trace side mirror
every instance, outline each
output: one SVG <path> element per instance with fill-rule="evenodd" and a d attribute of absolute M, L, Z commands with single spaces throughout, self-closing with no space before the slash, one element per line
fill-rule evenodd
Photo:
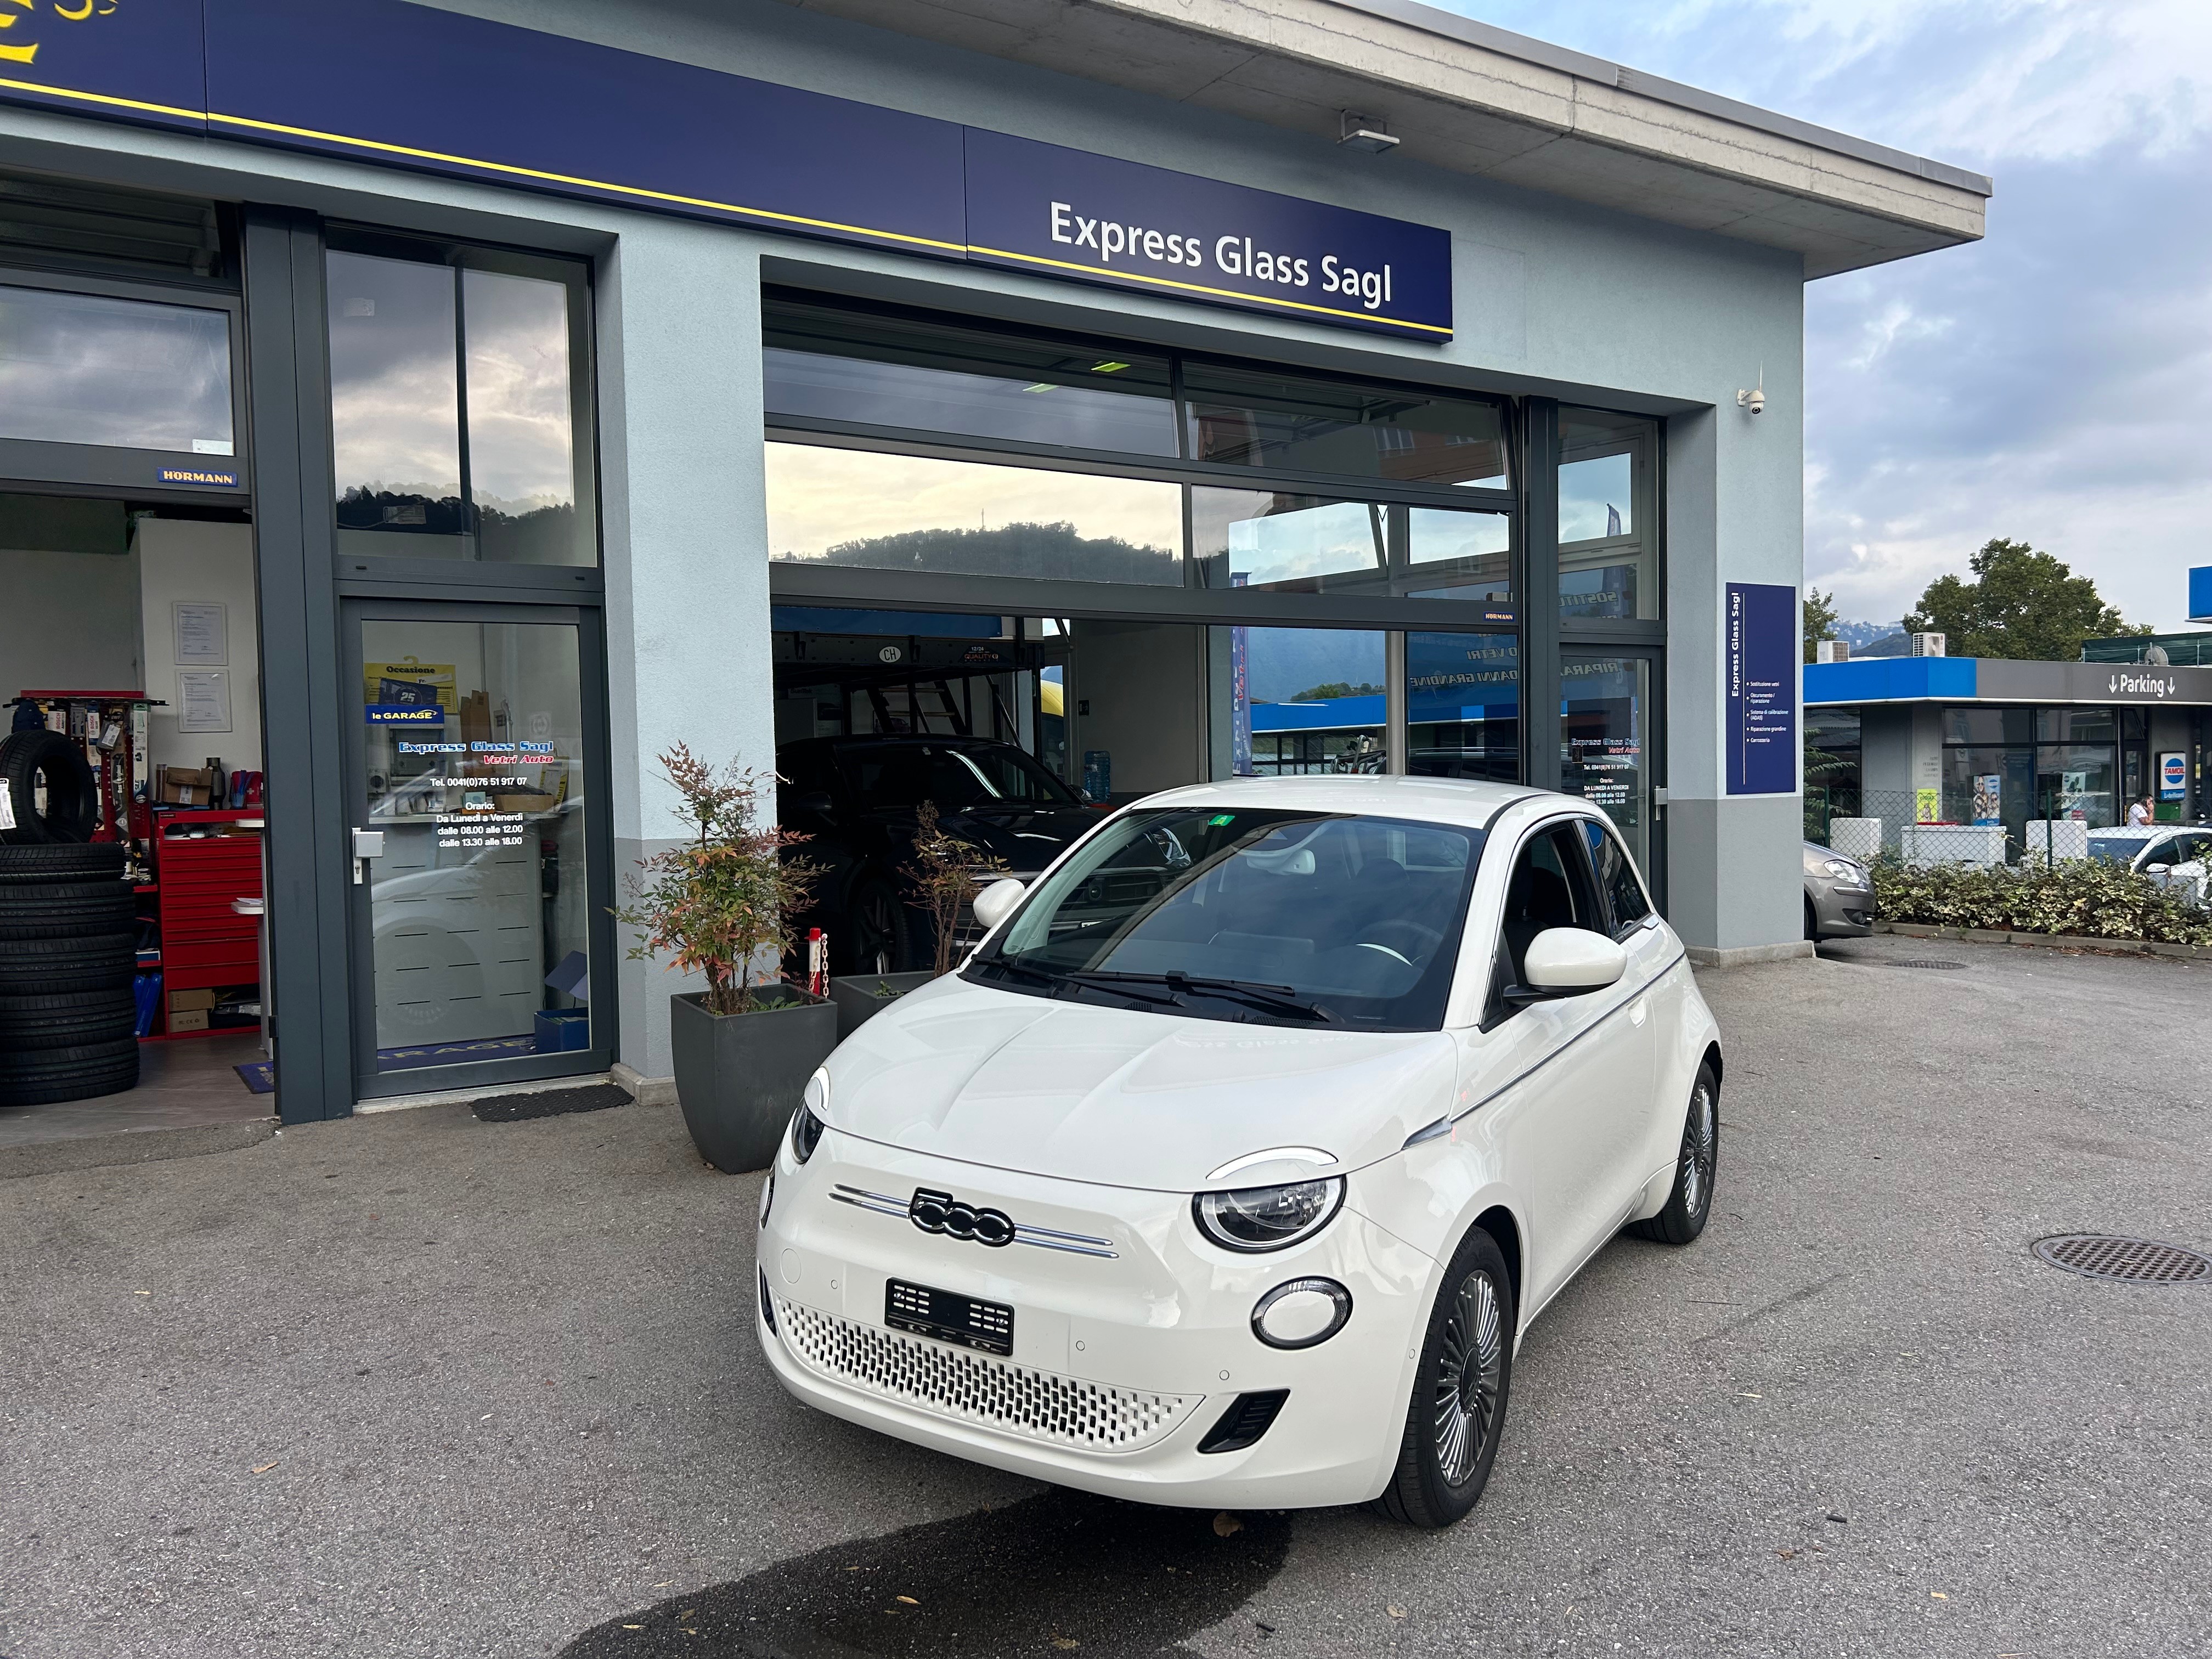
<path fill-rule="evenodd" d="M 1003 878 L 983 889 L 973 902 L 972 909 L 977 922 L 987 932 L 997 926 L 1011 914 L 1025 894 L 1024 884 L 1016 878 Z"/>
<path fill-rule="evenodd" d="M 2145 866 L 2145 873 L 2153 876 L 2162 875 L 2169 872 L 2172 867 L 2169 864 L 2160 862 L 2150 864 Z"/>
<path fill-rule="evenodd" d="M 1524 975 L 1533 990 L 1553 997 L 1577 995 L 1611 986 L 1623 977 L 1628 963 L 1625 947 L 1602 934 L 1579 928 L 1555 927 L 1540 932 L 1528 945 L 1524 957 Z"/>

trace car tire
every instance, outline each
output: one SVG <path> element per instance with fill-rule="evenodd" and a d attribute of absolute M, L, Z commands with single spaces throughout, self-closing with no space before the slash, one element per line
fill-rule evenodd
<path fill-rule="evenodd" d="M 893 884 L 880 878 L 867 878 L 855 886 L 848 910 L 850 942 L 848 973 L 903 972 L 910 968 L 914 940 L 913 920 Z"/>
<path fill-rule="evenodd" d="M 1400 1523 L 1437 1530 L 1456 1523 L 1473 1510 L 1484 1490 L 1496 1456 L 1510 1395 L 1516 1316 L 1514 1291 L 1505 1259 L 1492 1235 L 1478 1226 L 1462 1242 L 1444 1274 L 1421 1347 L 1395 1471 L 1376 1507 Z"/>
<path fill-rule="evenodd" d="M 140 1057 L 136 1039 L 125 1045 L 112 1045 L 116 1052 L 96 1059 L 0 1073 L 0 1105 L 28 1105 L 85 1099 L 125 1091 L 137 1086 L 140 1073 Z"/>
<path fill-rule="evenodd" d="M 48 843 L 0 846 L 0 894 L 17 890 L 26 884 L 82 884 L 101 879 L 120 880 L 125 868 L 128 849 L 119 842 Z"/>
<path fill-rule="evenodd" d="M 1804 902 L 1804 937 L 1807 941 L 1817 944 L 1820 937 L 1817 912 L 1809 896 Z"/>
<path fill-rule="evenodd" d="M 1720 1085 L 1709 1064 L 1700 1064 L 1686 1115 L 1685 1127 L 1676 1162 L 1675 1178 L 1665 1206 L 1654 1217 L 1632 1223 L 1629 1231 L 1638 1237 L 1675 1246 L 1687 1245 L 1700 1236 L 1710 1216 L 1717 1170 L 1719 1121 L 1717 1105 Z"/>
<path fill-rule="evenodd" d="M 137 915 L 135 896 L 118 884 L 109 884 L 93 896 L 63 898 L 46 895 L 76 890 L 69 888 L 16 887 L 0 890 L 0 941 L 66 939 L 132 928 Z"/>
<path fill-rule="evenodd" d="M 138 1016 L 135 993 L 128 987 L 87 992 L 40 995 L 0 995 L 0 1053 L 70 1047 L 136 1036 Z"/>
<path fill-rule="evenodd" d="M 134 932 L 117 932 L 64 939 L 13 941 L 0 955 L 0 994 L 24 995 L 130 988 L 135 975 L 137 937 Z"/>
<path fill-rule="evenodd" d="M 98 827 L 99 794 L 97 781 L 78 741 L 42 726 L 15 732 L 0 743 L 0 785 L 10 796 L 14 827 L 0 831 L 0 840 L 15 844 L 86 843 Z M 46 798 L 43 811 L 38 804 L 37 792 L 42 780 Z"/>

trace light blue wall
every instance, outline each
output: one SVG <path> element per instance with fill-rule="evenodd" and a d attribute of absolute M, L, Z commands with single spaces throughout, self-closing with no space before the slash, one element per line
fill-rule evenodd
<path fill-rule="evenodd" d="M 593 253 L 599 259 L 601 411 L 615 773 L 608 781 L 622 867 L 662 842 L 672 826 L 652 757 L 674 738 L 766 770 L 773 763 L 757 310 L 763 275 L 1031 320 L 1429 381 L 1583 398 L 1670 416 L 1668 491 L 1672 902 L 1686 938 L 1706 948 L 1769 947 L 1797 937 L 1796 797 L 1726 800 L 1718 783 L 1720 588 L 1729 580 L 1799 584 L 1802 567 L 1802 283 L 1797 257 L 1333 145 L 1218 114 L 881 33 L 765 0 L 608 4 L 585 0 L 478 0 L 451 8 L 852 98 L 1447 228 L 1453 232 L 1457 336 L 1441 348 L 1004 273 L 663 218 L 309 156 L 26 110 L 0 110 L 0 162 L 129 184 L 311 208 L 333 216 Z M 650 963 L 623 964 L 623 1057 L 649 1076 L 666 1072 L 665 992 L 678 982 Z M 1754 421 L 1734 401 L 1764 370 L 1767 411 Z"/>

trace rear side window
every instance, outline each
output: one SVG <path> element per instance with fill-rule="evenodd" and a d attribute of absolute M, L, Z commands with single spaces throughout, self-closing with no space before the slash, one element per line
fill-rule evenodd
<path fill-rule="evenodd" d="M 1584 820 L 1583 827 L 1589 842 L 1599 884 L 1609 904 L 1613 932 L 1617 936 L 1640 924 L 1652 911 L 1629 856 L 1617 837 L 1594 820 Z"/>

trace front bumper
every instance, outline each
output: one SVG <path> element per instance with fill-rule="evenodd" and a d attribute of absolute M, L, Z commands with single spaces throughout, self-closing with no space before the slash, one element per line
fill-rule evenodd
<path fill-rule="evenodd" d="M 1189 1219 L 1188 1195 L 1091 1185 L 993 1170 L 865 1142 L 831 1130 L 805 1168 L 780 1155 L 771 1210 L 760 1237 L 755 1322 L 766 1356 L 787 1391 L 824 1411 L 921 1445 L 1043 1480 L 1116 1497 L 1176 1506 L 1284 1508 L 1363 1503 L 1387 1484 L 1400 1446 L 1417 1346 L 1440 1271 L 1436 1262 L 1357 1212 L 1357 1194 L 1316 1240 L 1287 1251 L 1246 1257 L 1211 1246 Z M 1015 1244 L 996 1248 L 920 1231 L 905 1216 L 834 1199 L 839 1190 L 898 1196 L 921 1187 L 1001 1210 L 1024 1226 L 1103 1241 L 1111 1255 Z M 891 1328 L 884 1319 L 887 1280 L 894 1278 L 1013 1308 L 1012 1356 L 1005 1358 Z M 1285 1280 L 1318 1274 L 1349 1290 L 1354 1310 L 1344 1329 L 1314 1348 L 1285 1351 L 1262 1344 L 1249 1326 L 1254 1304 Z M 1199 1444 L 1245 1395 L 1282 1389 L 1289 1395 L 1265 1435 L 1241 1451 L 1200 1452 Z"/>
<path fill-rule="evenodd" d="M 1865 937 L 1872 933 L 1874 893 L 1869 887 L 1832 880 L 1808 878 L 1806 883 L 1807 896 L 1813 908 L 1816 927 L 1821 938 Z"/>

